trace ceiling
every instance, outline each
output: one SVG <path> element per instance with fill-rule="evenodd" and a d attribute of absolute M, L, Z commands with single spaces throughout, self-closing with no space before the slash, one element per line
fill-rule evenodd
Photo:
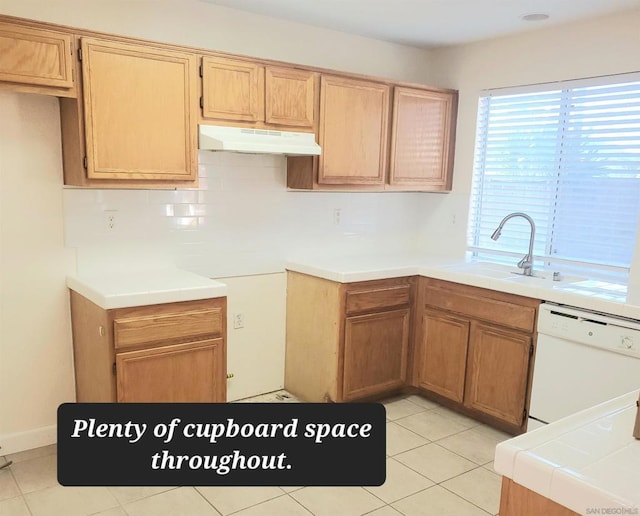
<path fill-rule="evenodd" d="M 422 48 L 431 48 L 474 41 L 554 25 L 640 7 L 640 0 L 200 0 L 209 3 L 269 16 Z M 542 21 L 525 21 L 520 18 L 528 13 L 544 13 L 550 15 L 549 19 Z"/>

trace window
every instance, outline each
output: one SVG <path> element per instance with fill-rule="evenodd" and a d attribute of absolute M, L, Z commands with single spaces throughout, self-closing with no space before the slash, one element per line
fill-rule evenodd
<path fill-rule="evenodd" d="M 634 250 L 640 211 L 640 73 L 622 76 L 550 84 L 517 89 L 487 91 L 480 97 L 478 117 L 468 240 L 468 248 L 475 256 L 495 261 L 519 259 L 527 252 L 529 244 L 529 225 L 522 217 L 507 221 L 498 242 L 489 237 L 504 216 L 512 212 L 524 212 L 532 217 L 536 225 L 534 253 L 537 265 L 582 267 L 623 275 L 628 273 Z"/>

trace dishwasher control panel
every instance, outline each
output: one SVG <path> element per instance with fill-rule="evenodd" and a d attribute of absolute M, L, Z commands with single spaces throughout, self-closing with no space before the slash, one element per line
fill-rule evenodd
<path fill-rule="evenodd" d="M 538 321 L 538 333 L 553 336 L 567 340 L 633 356 L 640 359 L 640 322 L 628 319 L 605 315 L 576 308 L 548 303 L 542 303 L 539 308 Z"/>

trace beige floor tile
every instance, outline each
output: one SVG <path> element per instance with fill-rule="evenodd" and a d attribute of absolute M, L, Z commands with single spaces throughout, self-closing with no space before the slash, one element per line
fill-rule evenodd
<path fill-rule="evenodd" d="M 461 457 L 437 445 L 432 443 L 395 456 L 394 458 L 403 464 L 423 475 L 434 482 L 439 483 L 461 474 L 477 467 L 476 464 Z"/>
<path fill-rule="evenodd" d="M 10 469 L 4 469 L 0 471 L 0 501 L 7 499 L 14 498 L 22 494 L 19 489 L 12 474 Z"/>
<path fill-rule="evenodd" d="M 47 455 L 22 461 L 15 463 L 11 466 L 11 470 L 18 485 L 23 494 L 51 487 L 59 486 L 57 479 L 57 455 Z"/>
<path fill-rule="evenodd" d="M 367 513 L 366 516 L 401 516 L 402 513 L 401 513 L 392 507 L 390 506 L 386 506 L 371 512 Z"/>
<path fill-rule="evenodd" d="M 223 516 L 252 506 L 283 495 L 284 491 L 278 487 L 270 486 L 264 487 L 260 486 L 238 487 L 214 486 L 216 487 L 198 487 L 196 488 Z"/>
<path fill-rule="evenodd" d="M 22 496 L 18 496 L 13 498 L 0 501 L 0 516 L 32 516 Z"/>
<path fill-rule="evenodd" d="M 393 507 L 397 509 L 403 514 L 409 516 L 486 516 L 488 513 L 454 494 L 439 486 L 435 486 L 426 490 L 394 503 Z"/>
<path fill-rule="evenodd" d="M 496 470 L 495 472 L 494 461 L 491 461 L 491 462 L 484 465 L 482 466 L 486 469 L 492 472 L 497 474 Z"/>
<path fill-rule="evenodd" d="M 25 500 L 33 516 L 85 516 L 119 506 L 118 502 L 105 487 L 67 487 L 57 486 L 25 494 Z"/>
<path fill-rule="evenodd" d="M 157 494 L 176 488 L 168 486 L 148 487 L 129 486 L 131 487 L 108 487 L 108 489 L 111 493 L 118 501 L 122 505 Z"/>
<path fill-rule="evenodd" d="M 405 399 L 423 408 L 428 410 L 441 407 L 438 403 L 418 395 L 408 395 Z"/>
<path fill-rule="evenodd" d="M 306 486 L 280 486 L 281 489 L 287 493 L 290 493 L 297 490 L 301 489 Z"/>
<path fill-rule="evenodd" d="M 380 486 L 370 487 L 365 487 L 365 489 L 384 501 L 390 503 L 416 493 L 433 485 L 433 482 L 395 460 L 391 458 L 386 460 L 386 480 L 384 484 Z"/>
<path fill-rule="evenodd" d="M 181 487 L 142 499 L 125 505 L 124 509 L 129 516 L 219 516 L 219 514 L 194 488 L 188 487 Z"/>
<path fill-rule="evenodd" d="M 93 515 L 91 516 L 128 516 L 124 509 L 120 507 L 116 507 L 116 508 L 109 509 L 105 511 L 100 512 Z"/>
<path fill-rule="evenodd" d="M 479 431 L 475 428 L 473 428 L 438 441 L 438 444 L 474 462 L 479 465 L 484 465 L 494 460 L 496 444 L 498 444 L 494 438 L 488 434 Z"/>
<path fill-rule="evenodd" d="M 435 409 L 399 419 L 394 422 L 431 441 L 438 440 L 463 431 L 468 428 L 441 414 L 436 413 Z"/>
<path fill-rule="evenodd" d="M 236 513 L 233 515 L 252 516 L 311 516 L 311 513 L 291 497 L 286 495 L 284 495 L 279 497 L 243 510 Z"/>
<path fill-rule="evenodd" d="M 307 487 L 289 495 L 299 502 L 306 508 L 316 516 L 358 516 L 374 510 L 385 505 L 382 501 L 361 487 Z"/>
<path fill-rule="evenodd" d="M 483 424 L 481 422 L 472 418 L 459 413 L 445 407 L 438 407 L 433 410 L 434 413 L 438 413 L 446 417 L 467 428 L 472 428 Z"/>
<path fill-rule="evenodd" d="M 423 437 L 394 422 L 388 422 L 386 425 L 386 451 L 387 455 L 392 456 L 397 454 L 429 443 L 429 441 Z"/>
<path fill-rule="evenodd" d="M 35 448 L 12 454 L 7 455 L 6 459 L 12 461 L 16 463 L 44 456 L 56 454 L 57 450 L 57 445 L 55 444 L 45 446 L 36 448 Z"/>
<path fill-rule="evenodd" d="M 483 468 L 478 468 L 442 483 L 441 486 L 451 491 L 488 512 L 495 515 L 499 510 L 501 479 L 498 475 L 490 472 Z"/>
<path fill-rule="evenodd" d="M 425 411 L 425 409 L 405 399 L 393 400 L 395 401 L 383 402 L 386 410 L 386 418 L 392 421 Z"/>
<path fill-rule="evenodd" d="M 498 443 L 503 441 L 515 437 L 510 434 L 496 429 L 487 425 L 483 424 L 476 427 L 476 430 L 487 435 L 491 437 Z"/>

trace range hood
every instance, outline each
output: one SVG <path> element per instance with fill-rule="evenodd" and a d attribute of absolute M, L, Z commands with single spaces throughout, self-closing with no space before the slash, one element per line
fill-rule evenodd
<path fill-rule="evenodd" d="M 234 127 L 200 124 L 199 129 L 199 150 L 224 151 L 264 154 L 277 154 L 307 156 L 320 155 L 321 151 L 320 146 L 315 142 L 315 134 L 311 133 Z"/>

